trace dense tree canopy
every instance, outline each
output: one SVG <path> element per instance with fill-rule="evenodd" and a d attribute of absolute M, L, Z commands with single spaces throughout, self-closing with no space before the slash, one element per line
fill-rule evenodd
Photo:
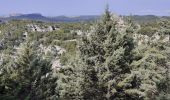
<path fill-rule="evenodd" d="M 167 59 L 163 52 L 159 52 L 159 48 L 155 47 L 146 47 L 143 45 L 142 47 L 138 47 L 135 43 L 133 39 L 132 35 L 135 31 L 134 24 L 129 21 L 131 23 L 123 23 L 127 26 L 119 29 L 121 27 L 117 19 L 111 15 L 107 8 L 105 13 L 100 21 L 94 26 L 94 30 L 87 36 L 84 35 L 79 43 L 77 57 L 73 62 L 75 64 L 71 64 L 62 68 L 60 74 L 62 74 L 62 78 L 60 75 L 59 81 L 61 92 L 59 92 L 60 98 L 69 99 L 96 100 L 143 100 L 145 99 L 154 100 L 160 95 L 159 91 L 158 86 L 164 80 L 166 80 L 165 74 L 167 73 Z"/>
<path fill-rule="evenodd" d="M 168 20 L 155 21 L 152 23 L 148 23 L 141 25 L 135 23 L 128 17 L 125 22 L 123 18 L 110 13 L 109 8 L 107 7 L 101 19 L 95 22 L 71 23 L 49 23 L 25 21 L 12 21 L 8 23 L 0 24 L 0 96 L 0 100 L 169 100 L 170 98 L 170 49 L 169 40 L 170 30 L 169 32 L 170 25 Z M 49 27 L 60 26 L 57 30 L 50 30 L 46 29 L 45 32 L 43 28 L 48 28 Z M 143 43 L 143 42 L 152 40 L 153 37 L 154 42 Z M 33 31 L 29 30 L 28 27 L 33 26 Z M 142 41 L 139 46 L 138 39 Z M 42 28 L 38 32 L 36 28 Z M 139 38 L 135 38 L 135 36 L 139 36 Z"/>

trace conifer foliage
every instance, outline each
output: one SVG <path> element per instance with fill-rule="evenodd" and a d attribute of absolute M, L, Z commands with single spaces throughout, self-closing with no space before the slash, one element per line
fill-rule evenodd
<path fill-rule="evenodd" d="M 139 85 L 136 77 L 134 76 L 130 81 L 126 81 L 127 79 L 127 75 L 131 73 L 131 64 L 134 59 L 133 55 L 135 54 L 133 53 L 134 47 L 134 43 L 132 38 L 131 35 L 133 31 L 126 31 L 130 28 L 133 29 L 130 22 L 129 24 L 128 22 L 128 27 L 122 30 L 118 30 L 119 26 L 119 24 L 116 19 L 114 19 L 107 8 L 104 15 L 103 16 L 101 21 L 99 21 L 90 35 L 91 36 L 83 36 L 82 39 L 79 44 L 79 55 L 77 59 L 83 63 L 84 64 L 79 64 L 76 69 L 80 70 L 75 72 L 73 71 L 71 72 L 78 76 L 75 77 L 80 80 L 84 80 L 82 81 L 77 81 L 80 86 L 78 87 L 82 91 L 81 95 L 83 99 L 84 100 L 103 100 L 108 99 L 106 100 L 121 99 L 139 99 L 141 98 L 137 95 L 136 97 L 132 98 L 127 94 L 125 90 L 128 88 L 129 89 L 136 89 Z"/>
<path fill-rule="evenodd" d="M 167 72 L 167 59 L 165 55 L 156 47 L 148 46 L 149 47 L 142 45 L 141 47 L 137 46 L 133 39 L 132 35 L 133 35 L 136 29 L 135 25 L 129 20 L 128 22 L 120 23 L 122 19 L 112 16 L 107 8 L 101 20 L 97 22 L 90 34 L 83 36 L 79 42 L 77 56 L 75 60 L 69 65 L 62 68 L 59 72 L 59 77 L 58 84 L 60 84 L 58 88 L 59 90 L 59 97 L 65 100 L 126 100 L 153 100 L 157 99 L 158 95 L 160 95 L 159 91 L 163 91 L 159 88 L 161 85 L 163 80 L 166 80 L 165 76 Z"/>
<path fill-rule="evenodd" d="M 14 64 L 15 65 L 11 67 L 12 69 L 11 71 L 6 73 L 4 76 L 5 77 L 10 77 L 5 80 L 6 81 L 8 82 L 3 85 L 4 89 L 3 94 L 7 96 L 5 97 L 11 97 L 12 99 L 21 100 L 28 100 L 47 99 L 54 98 L 55 90 L 54 92 L 55 84 L 55 78 L 52 77 L 52 72 L 50 66 L 51 66 L 49 62 L 40 58 L 40 57 L 36 55 L 30 43 L 26 43 L 24 47 L 22 49 L 17 60 Z"/>
<path fill-rule="evenodd" d="M 142 44 L 145 40 L 149 40 L 149 36 L 144 36 L 137 33 L 139 30 L 142 26 L 134 24 L 131 19 L 124 20 L 120 17 L 111 14 L 107 5 L 104 15 L 89 29 L 88 33 L 80 35 L 73 40 L 64 40 L 60 41 L 55 39 L 53 36 L 61 36 L 59 35 L 55 35 L 55 31 L 49 34 L 43 33 L 45 37 L 39 40 L 41 34 L 31 33 L 36 35 L 36 41 L 30 38 L 31 34 L 28 34 L 28 39 L 25 39 L 23 43 L 18 44 L 15 48 L 13 54 L 9 54 L 8 51 L 3 51 L 5 58 L 0 58 L 0 100 L 170 100 L 170 50 L 169 42 L 165 43 L 158 34 L 156 38 L 160 38 L 160 41 L 149 42 Z M 166 20 L 158 32 L 162 32 L 170 35 L 168 28 L 169 24 L 166 27 Z M 56 45 L 67 48 L 66 50 L 62 49 Z M 137 46 L 138 39 L 139 39 L 141 43 Z M 46 43 L 49 39 L 51 42 Z M 43 45 L 44 43 L 48 46 L 47 47 Z M 140 37 L 143 38 L 142 42 Z M 46 35 L 50 35 L 47 38 Z M 71 37 L 69 35 L 65 37 Z M 17 60 L 11 60 L 15 58 Z M 69 46 L 73 43 L 74 45 Z M 77 48 L 73 47 L 77 46 Z"/>

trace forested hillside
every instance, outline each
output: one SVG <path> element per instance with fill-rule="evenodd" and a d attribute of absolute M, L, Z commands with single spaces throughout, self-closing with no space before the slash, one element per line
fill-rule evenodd
<path fill-rule="evenodd" d="M 134 17 L 130 16 L 125 18 L 116 15 L 109 12 L 108 8 L 107 8 L 101 18 L 95 21 L 75 22 L 66 23 L 64 22 L 57 23 L 26 20 L 11 20 L 3 22 L 0 22 L 0 100 L 170 100 L 170 39 L 170 20 L 164 17 L 151 21 L 147 18 L 141 21 L 139 17 Z"/>

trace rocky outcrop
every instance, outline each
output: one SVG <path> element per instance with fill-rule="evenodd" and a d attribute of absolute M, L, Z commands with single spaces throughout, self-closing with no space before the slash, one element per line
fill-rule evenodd
<path fill-rule="evenodd" d="M 136 32 L 133 36 L 134 40 L 136 41 L 138 45 L 145 44 L 149 44 L 156 43 L 158 41 L 166 42 L 170 41 L 170 39 L 169 41 L 170 37 L 167 33 L 167 35 L 160 35 L 159 33 L 155 33 L 152 37 L 146 36 L 148 35 L 136 34 Z"/>
<path fill-rule="evenodd" d="M 44 46 L 41 44 L 40 43 L 39 50 L 39 51 L 45 55 L 47 55 L 49 52 L 54 55 L 60 55 L 66 52 L 67 51 L 63 48 L 61 48 L 61 47 L 56 45 L 54 46 L 48 45 L 50 46 Z"/>
<path fill-rule="evenodd" d="M 28 30 L 32 32 L 51 32 L 56 30 L 60 30 L 58 27 L 54 26 L 48 26 L 44 27 L 46 26 L 41 26 L 34 24 L 28 24 L 27 27 Z"/>
<path fill-rule="evenodd" d="M 53 71 L 55 71 L 60 70 L 60 69 L 62 66 L 60 60 L 61 59 L 56 59 L 52 61 L 52 67 Z"/>

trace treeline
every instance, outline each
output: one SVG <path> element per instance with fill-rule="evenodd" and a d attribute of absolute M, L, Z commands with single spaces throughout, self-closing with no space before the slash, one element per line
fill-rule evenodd
<path fill-rule="evenodd" d="M 169 43 L 165 43 L 160 41 L 150 45 L 142 45 L 138 46 L 133 39 L 133 33 L 137 31 L 135 24 L 130 21 L 124 22 L 125 27 L 121 27 L 118 22 L 110 13 L 108 9 L 106 9 L 105 13 L 99 21 L 95 24 L 93 29 L 90 34 L 86 35 L 87 34 L 82 35 L 81 39 L 78 40 L 77 44 L 77 48 L 76 55 L 71 59 L 67 59 L 67 63 L 59 69 L 55 70 L 51 69 L 51 64 L 49 59 L 44 59 L 41 54 L 40 56 L 31 42 L 30 40 L 26 42 L 17 56 L 16 61 L 12 61 L 1 68 L 0 73 L 0 99 L 3 100 L 170 100 L 170 74 L 169 76 L 170 69 L 169 65 L 170 55 L 170 47 Z M 50 38 L 53 39 L 54 37 Z"/>

